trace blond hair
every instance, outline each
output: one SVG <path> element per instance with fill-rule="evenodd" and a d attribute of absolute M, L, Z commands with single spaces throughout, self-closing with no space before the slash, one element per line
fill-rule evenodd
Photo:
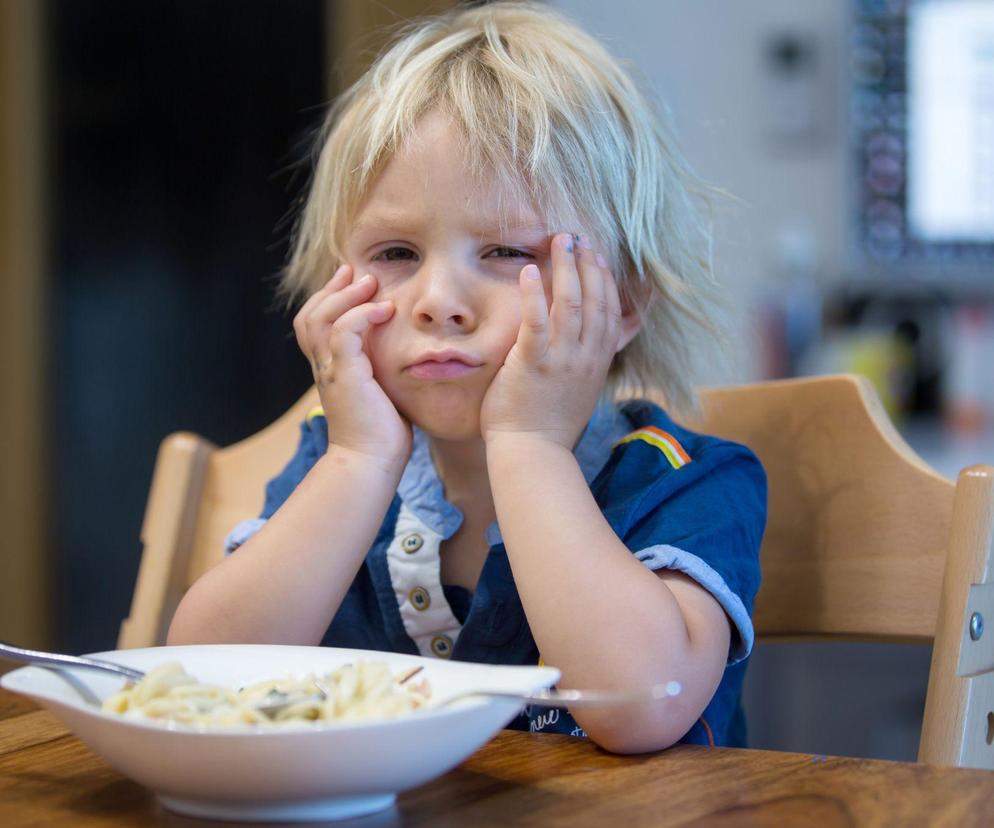
<path fill-rule="evenodd" d="M 609 53 L 596 40 L 553 11 L 529 2 L 500 2 L 458 10 L 404 27 L 369 70 L 333 104 L 318 140 L 319 153 L 308 197 L 295 227 L 291 254 L 280 288 L 291 303 L 321 287 L 341 260 L 345 235 L 369 186 L 425 114 L 436 109 L 447 113 L 464 133 L 470 168 L 479 176 L 492 176 L 502 192 L 526 198 L 544 212 L 547 226 L 573 231 L 565 222 L 578 221 L 611 262 L 625 306 L 637 310 L 643 319 L 640 333 L 614 360 L 608 382 L 610 392 L 622 387 L 660 389 L 672 407 L 685 410 L 693 405 L 695 341 L 717 340 L 719 331 L 712 317 L 711 231 L 702 209 L 709 189 L 692 174 L 677 147 L 666 120 Z"/>

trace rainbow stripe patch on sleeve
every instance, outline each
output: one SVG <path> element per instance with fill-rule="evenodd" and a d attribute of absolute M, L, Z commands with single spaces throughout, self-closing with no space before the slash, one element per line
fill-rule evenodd
<path fill-rule="evenodd" d="M 691 462 L 691 458 L 684 449 L 676 438 L 670 434 L 654 426 L 647 426 L 631 433 L 620 439 L 615 445 L 616 447 L 629 442 L 640 440 L 660 450 L 667 459 L 673 468 L 677 469 Z"/>
<path fill-rule="evenodd" d="M 322 406 L 318 405 L 310 410 L 305 418 L 309 422 L 313 419 L 320 416 L 321 417 L 325 416 L 324 410 Z"/>

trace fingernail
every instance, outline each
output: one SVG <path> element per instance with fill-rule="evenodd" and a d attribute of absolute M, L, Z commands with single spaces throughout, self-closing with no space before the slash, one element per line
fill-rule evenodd
<path fill-rule="evenodd" d="M 571 253 L 574 251 L 574 241 L 572 235 L 564 235 L 563 242 L 563 246 L 565 251 Z"/>
<path fill-rule="evenodd" d="M 598 264 L 601 268 L 608 269 L 608 263 L 602 254 L 598 252 L 596 255 L 596 260 Z"/>
<path fill-rule="evenodd" d="M 578 243 L 581 248 L 592 249 L 592 245 L 589 236 L 586 234 L 581 234 L 576 237 Z"/>
<path fill-rule="evenodd" d="M 529 280 L 540 280 L 540 272 L 538 267 L 534 265 L 528 265 L 524 267 L 525 273 L 525 278 Z"/>
<path fill-rule="evenodd" d="M 361 284 L 369 282 L 372 278 L 372 274 L 366 274 L 359 280 L 358 284 Z"/>

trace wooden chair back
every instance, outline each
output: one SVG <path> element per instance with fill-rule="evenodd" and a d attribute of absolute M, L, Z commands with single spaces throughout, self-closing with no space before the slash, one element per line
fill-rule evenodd
<path fill-rule="evenodd" d="M 868 381 L 851 375 L 768 382 L 703 391 L 700 413 L 688 426 L 749 445 L 763 461 L 769 481 L 769 518 L 761 552 L 763 580 L 754 612 L 759 638 L 898 641 L 931 640 L 934 644 L 919 758 L 920 762 L 994 768 L 994 584 L 989 570 L 994 532 L 994 467 L 975 466 L 962 470 L 955 485 L 925 464 L 897 434 Z M 313 388 L 278 421 L 246 440 L 222 450 L 187 432 L 168 437 L 160 448 L 142 532 L 145 548 L 129 618 L 122 625 L 119 647 L 150 646 L 163 643 L 169 620 L 185 590 L 221 557 L 224 537 L 236 523 L 261 511 L 264 484 L 283 467 L 295 449 L 299 425 L 318 400 Z M 983 635 L 979 618 L 987 619 L 993 628 Z"/>
<path fill-rule="evenodd" d="M 265 484 L 279 473 L 297 449 L 300 426 L 310 410 L 319 404 L 316 389 L 312 387 L 283 415 L 263 430 L 229 447 L 220 448 L 196 434 L 181 431 L 167 436 L 159 447 L 141 532 L 143 551 L 129 617 L 122 622 L 118 643 L 120 649 L 164 645 L 168 627 L 179 601 L 194 581 L 223 558 L 224 538 L 239 521 L 258 516 L 263 507 Z"/>

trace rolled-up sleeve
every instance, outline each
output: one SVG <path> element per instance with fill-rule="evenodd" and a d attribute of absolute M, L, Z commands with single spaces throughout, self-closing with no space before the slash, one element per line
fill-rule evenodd
<path fill-rule="evenodd" d="M 296 452 L 281 472 L 267 483 L 265 491 L 265 499 L 262 511 L 258 517 L 245 520 L 237 524 L 226 536 L 224 544 L 224 554 L 229 555 L 245 543 L 263 527 L 268 519 L 278 510 L 327 449 L 327 425 L 324 417 L 312 415 L 300 425 L 300 438 Z"/>
<path fill-rule="evenodd" d="M 632 446 L 619 461 L 615 474 L 622 482 L 611 486 L 614 503 L 605 503 L 605 513 L 619 537 L 645 566 L 651 570 L 670 569 L 682 572 L 706 589 L 723 608 L 731 623 L 732 635 L 727 663 L 734 664 L 749 656 L 754 640 L 752 609 L 760 583 L 759 553 L 766 520 L 767 493 L 765 472 L 757 458 L 747 447 L 713 438 L 695 440 L 693 456 L 678 468 L 669 466 L 638 445 Z"/>

